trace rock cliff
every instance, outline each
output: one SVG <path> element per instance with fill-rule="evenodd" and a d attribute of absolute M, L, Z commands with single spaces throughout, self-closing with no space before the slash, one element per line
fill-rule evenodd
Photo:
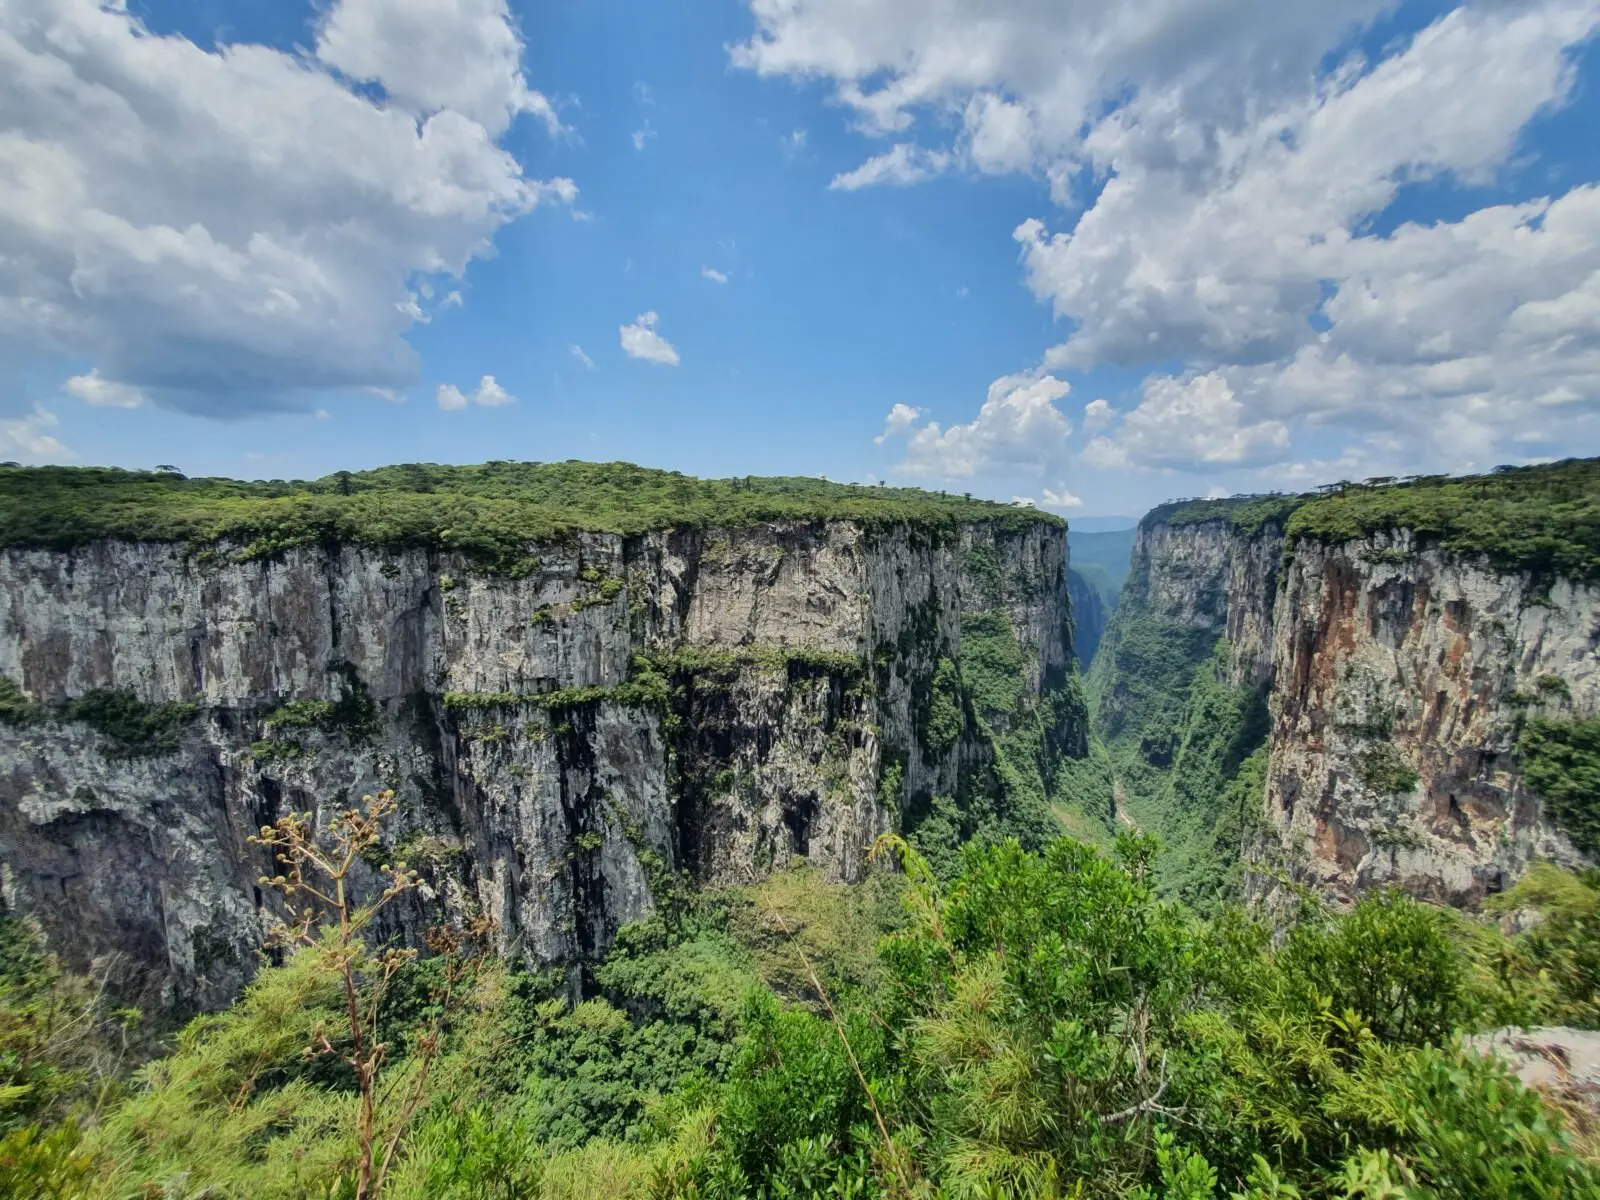
<path fill-rule="evenodd" d="M 1107 606 L 1100 588 L 1078 571 L 1068 568 L 1068 588 L 1073 619 L 1075 652 L 1080 670 L 1085 672 L 1092 663 L 1108 619 Z"/>
<path fill-rule="evenodd" d="M 1574 866 L 1582 857 L 1525 778 L 1518 738 L 1531 720 L 1571 721 L 1600 713 L 1600 586 L 1567 578 L 1540 578 L 1419 544 L 1408 530 L 1345 542 L 1299 541 L 1287 566 L 1273 631 L 1272 741 L 1258 858 L 1338 898 L 1390 882 L 1443 903 L 1471 904 L 1509 884 L 1532 861 L 1543 858 Z"/>
<path fill-rule="evenodd" d="M 979 615 L 1004 622 L 1028 701 L 1051 714 L 1039 754 L 1084 753 L 1082 708 L 1045 703 L 1075 685 L 1061 523 L 1018 515 L 992 521 L 770 520 L 624 534 L 576 531 L 527 543 L 509 574 L 449 548 L 382 548 L 329 536 L 263 553 L 260 544 L 90 537 L 60 549 L 20 544 L 0 551 L 0 891 L 5 910 L 37 916 L 54 944 L 79 961 L 120 955 L 124 978 L 184 1007 L 227 1001 L 254 969 L 268 898 L 254 884 L 268 864 L 247 837 L 286 810 L 326 812 L 377 788 L 394 788 L 402 804 L 388 853 L 423 866 L 426 886 L 397 922 L 409 936 L 440 913 L 478 906 L 496 920 L 503 950 L 540 962 L 579 963 L 604 950 L 617 927 L 650 911 L 653 890 L 678 873 L 729 884 L 803 858 L 840 880 L 859 876 L 867 849 L 907 805 L 960 790 L 961 775 L 993 758 L 992 737 L 969 713 L 950 738 L 926 730 L 941 662 L 961 664 L 963 629 Z"/>
<path fill-rule="evenodd" d="M 1252 894 L 1265 896 L 1291 880 L 1339 901 L 1387 883 L 1442 902 L 1469 906 L 1508 885 L 1533 860 L 1579 864 L 1598 850 L 1591 752 L 1600 705 L 1599 463 L 1573 462 L 1470 479 L 1346 485 L 1323 496 L 1245 498 L 1164 506 L 1141 523 L 1127 586 L 1092 675 L 1100 732 L 1110 749 L 1127 818 L 1164 834 L 1176 851 L 1179 890 L 1215 865 L 1202 860 L 1242 853 Z"/>

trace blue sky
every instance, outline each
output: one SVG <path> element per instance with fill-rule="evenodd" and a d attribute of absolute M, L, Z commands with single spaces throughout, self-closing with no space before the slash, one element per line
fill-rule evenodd
<path fill-rule="evenodd" d="M 1259 0 L 946 0 L 777 0 L 666 2 L 447 0 L 164 0 L 103 9 L 91 0 L 15 0 L 1 17 L 0 171 L 25 183 L 0 203 L 0 457 L 274 478 L 401 461 L 623 459 L 700 474 L 821 474 L 1029 499 L 1071 516 L 1138 512 L 1163 499 L 1600 452 L 1600 2 L 1290 5 Z"/>

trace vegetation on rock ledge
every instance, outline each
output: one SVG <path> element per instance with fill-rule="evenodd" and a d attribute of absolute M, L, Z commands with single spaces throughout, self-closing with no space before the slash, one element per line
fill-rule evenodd
<path fill-rule="evenodd" d="M 86 723 L 106 740 L 106 753 L 113 758 L 132 758 L 175 753 L 183 732 L 200 714 L 197 705 L 181 702 L 149 704 L 125 690 L 97 689 L 53 706 L 31 701 L 12 680 L 0 676 L 0 723 L 21 726 L 59 721 Z"/>
<path fill-rule="evenodd" d="M 1012 529 L 1061 524 L 1059 518 L 1027 508 L 902 488 L 870 487 L 794 477 L 707 480 L 624 464 L 506 462 L 466 466 L 408 464 L 355 473 L 341 472 L 313 481 L 242 481 L 101 468 L 0 467 L 0 547 L 69 548 L 105 538 L 178 542 L 199 548 L 236 542 L 244 559 L 258 558 L 312 543 L 344 543 L 391 550 L 418 546 L 460 552 L 489 569 L 516 573 L 529 567 L 525 548 L 532 542 L 585 530 L 629 534 L 676 527 L 740 526 L 765 521 L 842 519 L 877 527 L 902 523 L 945 528 L 985 520 Z"/>
<path fill-rule="evenodd" d="M 1457 477 L 1440 475 L 1331 485 L 1318 494 L 1250 496 L 1180 501 L 1154 508 L 1140 524 L 1182 525 L 1222 520 L 1233 531 L 1250 536 L 1270 524 L 1283 526 L 1291 547 L 1300 541 L 1343 542 L 1404 530 L 1420 546 L 1434 545 L 1454 555 L 1486 557 L 1496 568 L 1589 580 L 1600 578 L 1600 459 L 1573 459 L 1524 467 L 1503 466 L 1488 474 Z"/>

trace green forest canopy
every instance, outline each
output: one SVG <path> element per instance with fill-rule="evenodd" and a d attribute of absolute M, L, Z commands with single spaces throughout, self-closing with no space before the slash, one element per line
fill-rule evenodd
<path fill-rule="evenodd" d="M 496 461 L 468 466 L 405 464 L 361 472 L 340 472 L 312 481 L 243 481 L 221 478 L 187 478 L 173 471 L 140 472 L 112 468 L 0 467 L 0 545 L 65 549 L 103 538 L 212 544 L 223 540 L 244 543 L 249 558 L 323 540 L 386 548 L 419 546 L 458 550 L 484 562 L 506 563 L 529 542 L 582 530 L 630 534 L 675 527 L 731 526 L 770 520 L 852 519 L 872 526 L 905 523 L 939 527 L 985 520 L 1014 528 L 1062 524 L 1059 518 L 1028 508 L 908 488 L 871 487 L 800 477 L 750 477 L 709 480 L 621 463 L 535 463 Z"/>
<path fill-rule="evenodd" d="M 1332 485 L 1319 494 L 1246 496 L 1173 502 L 1151 510 L 1142 523 L 1181 525 L 1221 520 L 1238 533 L 1253 534 L 1269 524 L 1282 525 L 1291 546 L 1303 540 L 1341 542 L 1404 528 L 1422 545 L 1433 545 L 1462 556 L 1483 556 L 1498 568 L 1585 579 L 1600 579 L 1600 459 L 1590 458 L 1530 466 L 1500 466 L 1489 474 L 1455 477 L 1439 475 Z"/>

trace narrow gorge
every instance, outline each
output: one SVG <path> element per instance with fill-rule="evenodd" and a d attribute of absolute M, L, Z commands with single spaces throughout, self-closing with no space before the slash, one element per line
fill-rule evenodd
<path fill-rule="evenodd" d="M 1372 888 L 1394 883 L 1423 898 L 1468 908 L 1509 886 L 1535 860 L 1577 866 L 1595 855 L 1595 719 L 1600 707 L 1600 542 L 1589 512 L 1600 474 L 1590 461 L 1511 470 L 1467 480 L 1380 481 L 1330 488 L 1323 494 L 1188 502 L 1156 509 L 1140 523 L 1130 577 L 1091 676 L 1099 724 L 1130 819 L 1164 834 L 1173 850 L 1166 868 L 1172 888 L 1192 899 L 1223 894 L 1209 868 L 1227 862 L 1230 886 L 1261 897 L 1296 883 L 1344 903 Z"/>

